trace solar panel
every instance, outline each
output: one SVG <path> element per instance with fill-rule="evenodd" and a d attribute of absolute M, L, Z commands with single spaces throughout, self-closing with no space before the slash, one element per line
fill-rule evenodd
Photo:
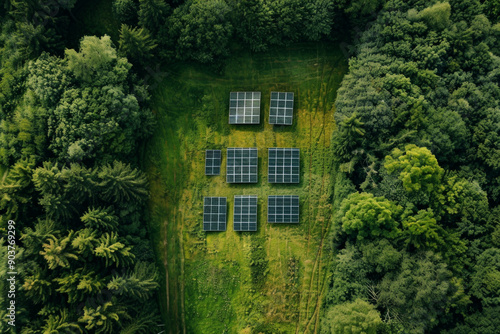
<path fill-rule="evenodd" d="M 258 153 L 257 148 L 227 148 L 227 167 L 226 179 L 227 183 L 258 183 Z"/>
<path fill-rule="evenodd" d="M 233 222 L 235 231 L 257 231 L 257 195 L 234 195 L 234 211 Z"/>
<path fill-rule="evenodd" d="M 270 110 L 269 119 L 269 124 L 282 125 L 292 125 L 293 116 L 294 92 L 271 92 Z"/>
<path fill-rule="evenodd" d="M 268 181 L 271 183 L 299 183 L 300 179 L 300 150 L 297 148 L 268 148 Z"/>
<path fill-rule="evenodd" d="M 205 175 L 220 175 L 221 155 L 221 150 L 206 150 L 205 161 Z"/>
<path fill-rule="evenodd" d="M 229 124 L 260 124 L 260 108 L 261 92 L 231 92 L 230 95 L 229 122 Z"/>
<path fill-rule="evenodd" d="M 203 231 L 225 231 L 226 229 L 227 198 L 225 197 L 204 197 Z"/>
<path fill-rule="evenodd" d="M 286 195 L 284 196 L 268 196 L 268 223 L 299 223 L 299 196 L 291 195 Z"/>

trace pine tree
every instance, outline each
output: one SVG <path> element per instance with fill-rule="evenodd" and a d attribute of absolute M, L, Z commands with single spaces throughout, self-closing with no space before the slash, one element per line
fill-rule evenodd
<path fill-rule="evenodd" d="M 54 315 L 52 314 L 48 316 L 43 327 L 41 333 L 44 334 L 55 334 L 76 333 L 77 330 L 79 333 L 83 333 L 83 332 L 79 325 L 76 323 L 68 321 L 68 313 L 69 313 L 67 309 L 62 309 L 58 315 Z"/>
<path fill-rule="evenodd" d="M 143 334 L 150 333 L 152 328 L 157 328 L 156 326 L 160 319 L 156 309 L 155 304 L 146 304 L 142 310 L 138 314 L 134 315 L 130 323 L 126 324 L 119 334 Z"/>
<path fill-rule="evenodd" d="M 128 58 L 132 62 L 138 62 L 145 64 L 152 56 L 151 51 L 157 47 L 157 45 L 145 28 L 131 27 L 125 24 L 122 24 L 120 32 L 119 48 L 119 52 Z"/>
<path fill-rule="evenodd" d="M 54 269 L 60 266 L 64 268 L 69 267 L 70 263 L 70 259 L 77 260 L 78 258 L 75 254 L 71 253 L 67 247 L 71 244 L 71 240 L 73 236 L 73 231 L 70 231 L 69 235 L 61 239 L 51 235 L 48 239 L 47 242 L 42 245 L 44 251 L 40 251 L 40 255 L 43 255 L 49 265 L 49 269 Z"/>
<path fill-rule="evenodd" d="M 113 165 L 106 165 L 102 167 L 98 177 L 102 180 L 99 185 L 101 189 L 103 199 L 110 202 L 124 203 L 130 201 L 135 201 L 142 203 L 148 198 L 147 181 L 146 175 L 138 169 L 134 169 L 129 165 L 118 161 L 114 161 Z"/>
<path fill-rule="evenodd" d="M 93 255 L 93 250 L 97 247 L 98 243 L 97 235 L 96 231 L 89 228 L 85 228 L 80 230 L 76 232 L 75 237 L 72 242 L 72 246 L 78 254 L 82 255 L 86 260 L 90 260 Z"/>
<path fill-rule="evenodd" d="M 71 197 L 74 202 L 81 203 L 88 200 L 92 199 L 96 186 L 96 174 L 94 170 L 85 167 L 79 164 L 74 163 L 68 168 L 64 168 L 61 173 L 61 177 L 65 182 L 64 186 L 65 190 Z"/>
<path fill-rule="evenodd" d="M 124 307 L 117 304 L 117 300 L 113 296 L 112 300 L 96 307 L 96 308 L 85 306 L 84 309 L 84 315 L 77 320 L 85 325 L 85 329 L 89 330 L 93 333 L 99 334 L 102 333 L 113 333 L 116 325 L 121 323 L 125 319 L 129 319 L 130 317 L 127 313 Z"/>
<path fill-rule="evenodd" d="M 108 284 L 107 287 L 109 290 L 114 291 L 119 295 L 139 299 L 147 300 L 151 295 L 159 286 L 157 282 L 158 274 L 154 264 L 143 262 L 137 262 L 133 271 L 129 271 L 126 275 L 120 276 L 115 275 Z"/>
<path fill-rule="evenodd" d="M 26 294 L 33 303 L 38 304 L 45 304 L 50 298 L 53 293 L 53 288 L 52 283 L 47 278 L 48 274 L 44 271 L 42 271 L 39 267 L 35 269 L 34 274 L 26 277 L 22 286 Z"/>
<path fill-rule="evenodd" d="M 78 269 L 60 278 L 55 278 L 54 281 L 60 286 L 55 290 L 68 296 L 68 303 L 80 302 L 90 295 L 99 293 L 105 286 L 104 280 L 98 275 L 97 275 L 92 271 L 87 272 L 81 268 Z"/>
<path fill-rule="evenodd" d="M 16 162 L 14 165 L 7 173 L 7 174 L 1 182 L 0 187 L 0 210 L 4 210 L 7 217 L 16 220 L 19 212 L 19 208 L 26 207 L 25 205 L 31 201 L 33 192 L 31 184 L 31 180 L 33 172 L 34 162 L 26 159 Z"/>
<path fill-rule="evenodd" d="M 105 259 L 106 266 L 110 266 L 113 262 L 117 266 L 123 266 L 132 263 L 135 256 L 134 254 L 130 252 L 131 248 L 130 246 L 126 246 L 122 243 L 118 241 L 117 233 L 110 232 L 112 233 L 105 233 L 99 240 L 99 246 L 95 248 L 94 253 L 97 256 Z"/>
<path fill-rule="evenodd" d="M 103 207 L 89 209 L 81 218 L 81 220 L 85 225 L 87 227 L 95 230 L 99 230 L 105 232 L 116 232 L 119 223 L 118 219 L 115 215 L 112 207 L 103 208 Z"/>
<path fill-rule="evenodd" d="M 62 182 L 60 170 L 57 164 L 56 164 L 47 161 L 43 163 L 43 167 L 40 167 L 35 170 L 33 174 L 33 182 L 35 186 L 35 189 L 43 195 L 50 194 L 59 194 L 63 192 L 63 182 Z"/>
<path fill-rule="evenodd" d="M 165 23 L 165 19 L 168 17 L 170 9 L 168 5 L 164 0 L 139 0 L 139 25 L 147 29 L 152 32 L 158 32 Z"/>

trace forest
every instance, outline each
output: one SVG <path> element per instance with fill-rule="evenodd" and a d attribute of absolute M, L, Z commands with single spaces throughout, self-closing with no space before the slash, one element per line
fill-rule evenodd
<path fill-rule="evenodd" d="M 169 296 L 167 263 L 156 244 L 158 229 L 152 221 L 157 186 L 167 198 L 174 196 L 177 171 L 168 168 L 190 169 L 179 164 L 164 166 L 168 181 L 151 172 L 146 158 L 161 126 L 174 126 L 158 106 L 167 97 L 179 98 L 174 79 L 184 68 L 204 69 L 208 87 L 220 82 L 233 58 L 244 52 L 256 57 L 307 45 L 336 46 L 347 65 L 338 87 L 326 95 L 332 116 L 326 121 L 333 130 L 327 141 L 329 189 L 308 188 L 309 196 L 321 197 L 322 208 L 333 212 L 324 222 L 325 289 L 317 292 L 317 327 L 296 327 L 305 333 L 456 334 L 496 334 L 500 332 L 500 93 L 500 1 L 496 0 L 139 0 L 0 0 L 0 298 L 0 332 L 25 334 L 114 333 L 206 333 L 168 314 L 165 301 Z M 271 277 L 265 246 L 269 237 L 261 233 L 250 239 L 250 296 L 264 295 Z M 225 333 L 291 333 L 286 324 L 300 319 L 270 317 L 248 311 L 248 319 L 225 329 Z M 227 103 L 190 90 L 201 106 L 194 118 L 210 123 L 211 115 L 225 112 Z M 9 255 L 15 240 L 15 326 L 9 323 Z M 290 257 L 288 272 L 290 290 L 304 278 L 304 263 Z M 213 121 L 209 130 L 227 137 L 232 131 Z M 197 231 L 188 237 L 206 246 L 211 241 Z M 217 280 L 229 280 L 229 272 L 222 270 Z M 204 266 L 190 270 L 208 271 Z"/>

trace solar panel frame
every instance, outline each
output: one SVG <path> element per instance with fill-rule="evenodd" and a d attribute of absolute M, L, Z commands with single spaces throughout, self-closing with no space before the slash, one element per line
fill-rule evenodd
<path fill-rule="evenodd" d="M 268 210 L 267 219 L 268 223 L 299 223 L 300 215 L 300 205 L 299 196 L 295 195 L 269 195 L 268 198 Z"/>
<path fill-rule="evenodd" d="M 268 148 L 268 183 L 300 183 L 300 149 L 296 148 Z"/>
<path fill-rule="evenodd" d="M 206 150 L 205 153 L 205 175 L 220 175 L 221 165 L 221 156 L 222 158 L 221 150 Z"/>
<path fill-rule="evenodd" d="M 208 232 L 211 231 L 226 231 L 227 225 L 227 197 L 204 197 L 203 222 L 203 230 Z"/>
<path fill-rule="evenodd" d="M 233 226 L 234 231 L 242 232 L 245 231 L 257 231 L 258 199 L 258 195 L 235 195 L 234 198 Z"/>
<path fill-rule="evenodd" d="M 261 92 L 230 92 L 229 115 L 229 124 L 260 124 L 260 118 Z"/>
<path fill-rule="evenodd" d="M 294 92 L 271 92 L 270 105 L 269 120 L 269 124 L 278 125 L 292 125 L 293 123 Z"/>
<path fill-rule="evenodd" d="M 226 183 L 258 183 L 258 148 L 227 148 L 226 161 L 227 159 L 226 170 Z"/>

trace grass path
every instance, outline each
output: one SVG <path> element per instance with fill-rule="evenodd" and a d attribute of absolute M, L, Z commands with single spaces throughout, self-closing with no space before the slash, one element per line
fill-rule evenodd
<path fill-rule="evenodd" d="M 170 75 L 157 90 L 153 100 L 159 123 L 153 138 L 147 147 L 144 164 L 151 180 L 151 198 L 148 212 L 153 241 L 158 261 L 164 269 L 164 285 L 160 297 L 169 333 L 318 333 L 322 296 L 326 286 L 326 267 L 331 259 L 324 242 L 331 219 L 331 184 L 332 162 L 329 148 L 331 134 L 334 129 L 333 108 L 337 88 L 347 68 L 345 59 L 337 47 L 320 44 L 308 44 L 256 55 L 240 53 L 228 62 L 224 75 L 215 75 L 200 66 L 180 65 L 169 69 Z M 301 149 L 301 182 L 296 185 L 272 185 L 267 182 L 267 147 L 297 147 Z M 238 185 L 225 183 L 225 147 L 259 147 L 259 180 L 258 184 Z M 262 124 L 250 126 L 228 126 L 228 99 L 230 91 L 262 91 Z M 299 194 L 301 203 L 301 219 L 298 225 L 267 225 L 267 194 Z M 254 194 L 259 196 L 258 233 L 239 233 L 232 230 L 233 195 Z M 219 233 L 202 232 L 202 200 L 204 196 L 228 196 L 228 231 Z M 295 91 L 295 106 L 294 125 L 290 127 L 274 127 L 267 124 L 270 91 Z M 223 149 L 222 176 L 210 177 L 204 176 L 204 149 Z"/>

